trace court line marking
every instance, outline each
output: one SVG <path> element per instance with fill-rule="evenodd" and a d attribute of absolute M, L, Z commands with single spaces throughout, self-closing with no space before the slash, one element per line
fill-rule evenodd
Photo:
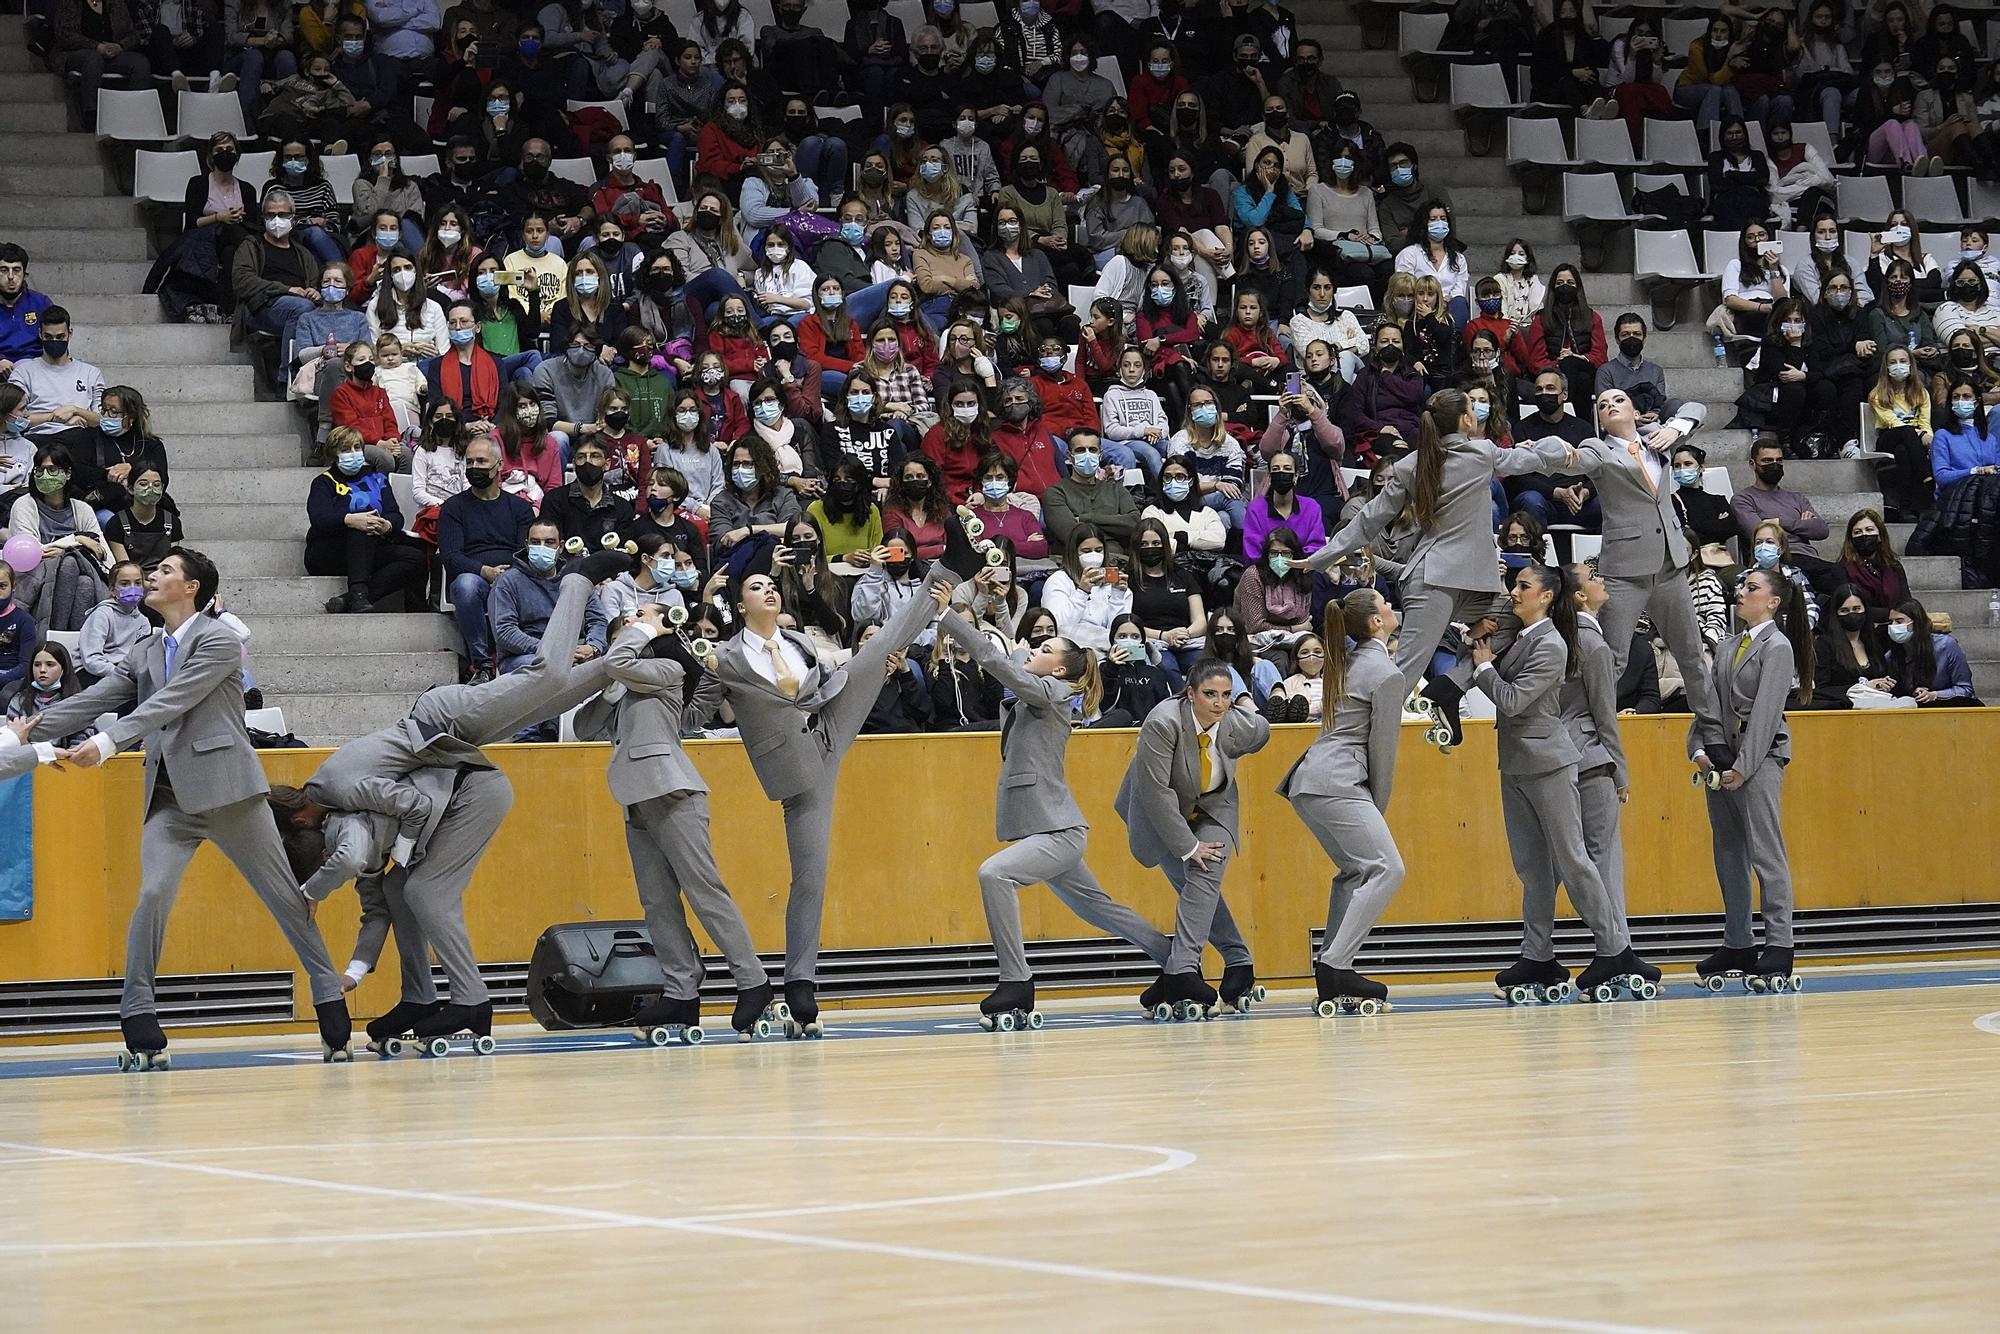
<path fill-rule="evenodd" d="M 1476 1325 L 1525 1327 L 1574 1334 L 1677 1334 L 1663 1327 L 1512 1314 L 1444 1305 L 1298 1291 L 1267 1286 L 948 1250 L 775 1231 L 497 1197 L 402 1189 L 151 1158 L 143 1155 L 100 1152 L 0 1141 L 0 1149 L 41 1154 L 55 1158 L 154 1168 L 378 1198 L 491 1209 L 756 1242 L 782 1244 L 1141 1287 L 1149 1287 L 1384 1315 L 1445 1319 Z M 1093 1147 L 1145 1148 L 1153 1152 L 1183 1154 L 1181 1150 L 1102 1145 Z M 1015 1140 L 960 1141 L 1005 1145 Z"/>
<path fill-rule="evenodd" d="M 535 1235 L 571 1232 L 617 1230 L 627 1227 L 623 1223 L 581 1221 L 512 1227 L 484 1227 L 395 1232 L 247 1236 L 231 1238 L 182 1239 L 162 1238 L 88 1242 L 0 1244 L 0 1255 L 94 1253 L 141 1250 L 174 1251 L 308 1244 L 318 1245 L 423 1242 L 445 1239 L 481 1239 L 517 1235 Z"/>
<path fill-rule="evenodd" d="M 1973 1026 L 1982 1031 L 1993 1035 L 2000 1036 L 2000 1010 L 1976 1017 L 1973 1021 Z"/>

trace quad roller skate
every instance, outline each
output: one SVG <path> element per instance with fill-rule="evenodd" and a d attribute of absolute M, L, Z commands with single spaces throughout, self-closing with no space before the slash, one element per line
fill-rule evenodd
<path fill-rule="evenodd" d="M 121 1027 L 126 1048 L 118 1057 L 118 1066 L 121 1072 L 137 1072 L 169 1069 L 170 1059 L 166 1051 L 167 1040 L 155 1014 L 148 1013 L 121 1018 Z"/>
<path fill-rule="evenodd" d="M 1720 791 L 1722 775 L 1735 766 L 1736 754 L 1733 747 L 1718 743 L 1703 747 L 1702 751 L 1712 767 L 1706 771 L 1697 768 L 1691 776 L 1691 785 L 1713 791 Z"/>
<path fill-rule="evenodd" d="M 1212 1018 L 1218 998 L 1217 992 L 1206 984 L 1198 972 L 1172 974 L 1164 973 L 1140 996 L 1140 1003 L 1155 1022 L 1196 1021 Z"/>
<path fill-rule="evenodd" d="M 782 1021 L 786 1038 L 794 1039 L 823 1037 L 823 1033 L 816 996 L 816 985 L 812 980 L 786 981 L 784 986 L 786 1015 Z"/>
<path fill-rule="evenodd" d="M 1562 1003 L 1575 993 L 1568 970 L 1556 960 L 1539 961 L 1530 959 L 1523 955 L 1495 977 L 1496 996 L 1511 1006 Z"/>
<path fill-rule="evenodd" d="M 1794 950 L 1790 947 L 1766 946 L 1757 956 L 1753 970 L 1744 979 L 1746 987 L 1753 992 L 1796 993 L 1802 989 L 1802 980 L 1794 971 Z"/>
<path fill-rule="evenodd" d="M 490 1000 L 474 1007 L 448 1003 L 442 1004 L 435 1011 L 411 1024 L 411 1031 L 421 1053 L 434 1058 L 447 1056 L 455 1046 L 467 1047 L 481 1056 L 493 1054 L 496 1044 L 490 1034 L 492 1008 Z"/>
<path fill-rule="evenodd" d="M 1268 996 L 1267 988 L 1257 983 L 1251 964 L 1225 966 L 1220 987 L 1220 1003 L 1223 1010 L 1246 1015 L 1257 1004 L 1264 1002 Z"/>
<path fill-rule="evenodd" d="M 699 1045 L 707 1035 L 700 1025 L 699 998 L 680 999 L 663 995 L 634 1014 L 629 1022 L 638 1040 L 654 1047 L 665 1047 L 677 1039 L 684 1045 Z"/>
<path fill-rule="evenodd" d="M 443 1003 L 438 1001 L 424 1002 L 399 1001 L 389 1012 L 369 1022 L 364 1029 L 368 1037 L 366 1049 L 387 1060 L 400 1056 L 412 1040 L 411 1033 L 414 1024 L 436 1013 Z"/>
<path fill-rule="evenodd" d="M 325 1063 L 347 1063 L 353 1060 L 351 1019 L 344 998 L 316 1004 L 315 1010 L 322 1041 L 322 1058 Z"/>
<path fill-rule="evenodd" d="M 980 1003 L 980 1026 L 988 1032 L 1009 1032 L 1040 1029 L 1045 1021 L 1036 1007 L 1033 981 L 1003 982 Z"/>
<path fill-rule="evenodd" d="M 1428 682 L 1420 691 L 1413 691 L 1405 705 L 1406 711 L 1416 714 L 1426 721 L 1425 740 L 1447 756 L 1464 740 L 1459 705 L 1463 692 L 1449 680 L 1439 678 Z"/>
<path fill-rule="evenodd" d="M 1755 971 L 1760 951 L 1755 946 L 1736 948 L 1725 945 L 1696 965 L 1698 985 L 1709 992 L 1719 994 L 1724 990 L 1729 979 L 1741 979 L 1747 991 L 1750 977 Z"/>
<path fill-rule="evenodd" d="M 767 1038 L 780 1031 L 791 1014 L 790 1007 L 781 1001 L 774 1001 L 775 989 L 766 981 L 739 993 L 731 1021 L 732 1027 L 740 1041 Z"/>
<path fill-rule="evenodd" d="M 1314 1014 L 1323 1019 L 1330 1019 L 1338 1015 L 1357 1015 L 1369 1017 L 1392 1009 L 1386 986 L 1349 969 L 1337 969 L 1315 960 L 1314 971 L 1317 995 Z"/>
<path fill-rule="evenodd" d="M 1614 956 L 1597 956 L 1577 980 L 1577 992 L 1581 1000 L 1609 1003 L 1626 994 L 1636 1000 L 1654 1000 L 1661 994 L 1661 970 L 1641 959 L 1630 945 Z"/>

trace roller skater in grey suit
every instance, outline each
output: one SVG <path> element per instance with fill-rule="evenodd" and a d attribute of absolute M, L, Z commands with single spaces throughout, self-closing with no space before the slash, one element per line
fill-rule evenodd
<path fill-rule="evenodd" d="M 1517 988 L 1531 989 L 1538 997 L 1559 999 L 1567 993 L 1568 973 L 1553 957 L 1533 958 L 1527 940 L 1553 928 L 1538 919 L 1545 909 L 1552 918 L 1555 880 L 1559 877 L 1596 941 L 1596 957 L 1576 983 L 1583 994 L 1609 1000 L 1620 985 L 1640 996 L 1658 985 L 1660 971 L 1635 954 L 1624 917 L 1614 913 L 1585 843 L 1577 785 L 1579 753 L 1559 714 L 1562 684 L 1578 669 L 1574 603 L 1562 570 L 1531 563 L 1516 574 L 1510 600 L 1523 628 L 1503 656 L 1496 658 L 1487 640 L 1474 641 L 1475 683 L 1495 702 L 1503 815 L 1514 864 L 1523 885 L 1524 944 L 1522 957 L 1496 977 L 1496 987 L 1505 998 L 1517 999 Z"/>
<path fill-rule="evenodd" d="M 146 603 L 162 616 L 163 628 L 138 641 L 111 675 L 44 712 L 38 730 L 62 737 L 90 727 L 101 714 L 131 710 L 76 747 L 53 755 L 83 768 L 95 767 L 123 748 L 145 739 L 145 819 L 141 840 L 141 887 L 128 930 L 121 1021 L 128 1050 L 120 1068 L 150 1069 L 166 1065 L 166 1041 L 156 1015 L 155 980 L 168 916 L 186 867 L 203 842 L 213 842 L 229 858 L 274 916 L 307 973 L 326 1056 L 347 1060 L 351 1030 L 340 979 L 300 896 L 264 800 L 269 787 L 244 725 L 241 640 L 219 622 L 197 610 L 212 603 L 220 581 L 214 565 L 198 552 L 176 546 L 147 577 Z M 20 745 L 13 731 L 0 732 L 0 747 Z"/>
<path fill-rule="evenodd" d="M 1039 1027 L 1033 979 L 1026 958 L 1019 904 L 1020 891 L 1040 881 L 1085 922 L 1139 946 L 1160 966 L 1168 959 L 1166 937 L 1136 912 L 1106 896 L 1083 859 L 1089 826 L 1065 781 L 1065 761 L 1071 730 L 1070 702 L 1081 694 L 1086 714 L 1096 714 L 1102 691 L 1093 655 L 1063 638 L 1049 639 L 1021 665 L 955 612 L 945 611 L 939 630 L 965 647 L 979 667 L 1013 693 L 1002 705 L 1000 744 L 1002 762 L 996 801 L 995 836 L 1010 845 L 984 860 L 977 875 L 998 962 L 998 988 L 980 1003 L 983 1024 L 989 1028 L 1010 1028 L 1021 1021 Z M 931 594 L 941 611 L 948 605 L 950 590 L 934 585 Z"/>
<path fill-rule="evenodd" d="M 1247 694 L 1232 702 L 1229 664 L 1208 658 L 1191 669 L 1185 694 L 1156 706 L 1142 723 L 1137 748 L 1115 799 L 1115 810 L 1127 824 L 1130 849 L 1141 865 L 1159 867 L 1178 895 L 1174 937 L 1162 976 L 1140 996 L 1141 1006 L 1159 1017 L 1163 1008 L 1185 1017 L 1208 1014 L 1218 995 L 1201 977 L 1202 952 L 1212 939 L 1224 962 L 1222 1002 L 1238 1010 L 1259 998 L 1250 952 L 1220 892 L 1229 860 L 1239 846 L 1237 760 L 1262 748 L 1269 739 L 1269 723 L 1255 711 Z"/>
<path fill-rule="evenodd" d="M 1447 388 L 1430 395 L 1415 450 L 1394 464 L 1385 487 L 1305 563 L 1308 569 L 1323 570 L 1379 540 L 1406 509 L 1417 530 L 1401 572 L 1402 629 L 1394 658 L 1409 691 L 1423 678 L 1440 643 L 1455 622 L 1468 626 L 1475 637 L 1499 636 L 1495 646 L 1504 648 L 1513 631 L 1499 574 L 1500 561 L 1492 523 L 1491 489 L 1495 477 L 1531 473 L 1545 466 L 1532 450 L 1504 450 L 1476 435 L 1477 424 L 1465 392 Z M 1459 739 L 1458 702 L 1471 678 L 1471 664 L 1463 659 L 1453 671 L 1431 682 L 1427 692 L 1444 712 L 1453 745 Z"/>
<path fill-rule="evenodd" d="M 727 961 L 739 995 L 731 1022 L 740 1039 L 768 1035 L 774 992 L 740 911 L 723 884 L 712 851 L 707 786 L 680 745 L 684 716 L 702 719 L 713 713 L 723 696 L 711 653 L 706 661 L 695 659 L 687 643 L 669 626 L 661 604 L 644 603 L 614 641 L 605 658 L 610 685 L 576 716 L 579 736 L 608 736 L 616 742 L 606 777 L 613 796 L 626 811 L 626 838 L 639 897 L 666 983 L 662 996 L 632 1018 L 631 1026 L 651 1036 L 655 1030 L 686 1032 L 699 1024 L 702 963 L 682 906 L 691 907 Z"/>
<path fill-rule="evenodd" d="M 1288 773 L 1278 789 L 1336 865 L 1322 950 L 1314 961 L 1318 1013 L 1325 1018 L 1341 1012 L 1372 1014 L 1387 1006 L 1387 987 L 1353 970 L 1360 946 L 1403 881 L 1405 866 L 1384 819 L 1392 788 L 1406 686 L 1385 645 L 1400 623 L 1395 612 L 1374 588 L 1363 588 L 1326 608 L 1323 638 L 1328 653 L 1324 685 L 1325 706 L 1321 734 Z"/>
<path fill-rule="evenodd" d="M 1622 921 L 1626 918 L 1624 871 L 1620 825 L 1622 805 L 1629 799 L 1630 783 L 1617 717 L 1615 661 L 1594 613 L 1605 604 L 1605 583 L 1589 563 L 1578 563 L 1567 567 L 1576 611 L 1579 671 L 1565 680 L 1560 697 L 1560 715 L 1580 755 L 1578 766 L 1578 793 L 1586 849 L 1603 882 L 1610 913 Z M 1554 904 L 1538 904 L 1524 914 L 1528 933 L 1523 953 L 1531 957 L 1553 957 L 1553 942 L 1537 924 L 1553 920 Z"/>
<path fill-rule="evenodd" d="M 733 597 L 745 628 L 720 649 L 718 674 L 752 766 L 767 797 L 782 804 L 792 874 L 786 911 L 785 999 L 791 1015 L 788 1036 L 819 1036 L 815 978 L 823 914 L 835 794 L 840 766 L 878 696 L 888 656 L 908 647 L 937 614 L 930 596 L 912 598 L 842 669 L 822 664 L 806 636 L 777 624 L 783 608 L 777 580 L 767 573 L 750 573 L 737 584 Z M 951 578 L 939 567 L 928 575 L 928 585 Z"/>
<path fill-rule="evenodd" d="M 1720 991 L 1726 976 L 1740 973 L 1753 990 L 1797 990 L 1792 923 L 1793 890 L 1781 822 L 1782 786 L 1792 749 L 1783 711 L 1796 688 L 1798 703 L 1806 703 L 1813 679 L 1812 644 L 1802 599 L 1786 581 L 1765 570 L 1753 570 L 1739 584 L 1735 607 L 1745 630 L 1717 647 L 1711 683 L 1722 708 L 1725 743 L 1734 758 L 1707 792 L 1715 866 L 1726 914 L 1723 947 L 1696 966 L 1703 985 Z M 1758 951 L 1751 923 L 1750 878 L 1756 874 L 1764 927 L 1764 949 Z M 1715 769 L 1692 732 L 1689 754 L 1704 775 Z"/>

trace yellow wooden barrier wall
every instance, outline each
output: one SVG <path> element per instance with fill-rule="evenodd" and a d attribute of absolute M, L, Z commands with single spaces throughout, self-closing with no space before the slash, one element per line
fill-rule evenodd
<path fill-rule="evenodd" d="M 1786 825 L 1801 908 L 1992 900 L 2000 765 L 2000 710 L 1927 711 L 1792 715 L 1796 755 L 1787 777 Z M 825 948 L 976 942 L 987 939 L 974 870 L 991 850 L 997 740 L 991 733 L 862 739 L 849 756 L 839 786 Z M 604 785 L 604 746 L 496 747 L 516 791 L 515 807 L 469 894 L 468 924 L 482 960 L 526 960 L 540 931 L 557 921 L 638 916 L 618 809 Z M 122 972 L 124 931 L 138 884 L 141 762 L 124 756 L 99 772 L 40 773 L 35 793 L 36 914 L 31 922 L 0 926 L 0 981 L 108 976 Z M 1403 923 L 1506 919 L 1519 907 L 1499 814 L 1492 725 L 1474 723 L 1461 750 L 1444 758 L 1406 727 L 1390 820 L 1410 873 L 1386 920 Z M 1317 729 L 1290 725 L 1243 766 L 1245 855 L 1232 866 L 1225 889 L 1267 978 L 1309 978 L 1306 931 L 1323 920 L 1329 863 L 1273 787 Z M 1635 796 L 1623 817 L 1630 911 L 1636 915 L 1718 909 L 1702 796 L 1687 783 L 1684 717 L 1624 719 Z M 716 855 L 760 950 L 780 950 L 787 867 L 779 809 L 762 797 L 738 742 L 703 742 L 689 748 L 711 785 Z M 164 973 L 293 968 L 279 932 L 221 855 L 205 847 L 190 868 L 169 930 Z M 1136 734 L 1086 731 L 1070 747 L 1069 777 L 1093 826 L 1089 861 L 1108 891 L 1168 926 L 1173 902 L 1162 878 L 1133 864 L 1111 802 Z M 1039 889 L 1023 896 L 1029 938 L 1078 937 L 1090 931 Z M 321 921 L 337 966 L 346 962 L 357 909 L 345 891 L 322 908 Z M 356 1013 L 377 1013 L 393 1000 L 394 960 L 387 959 L 355 999 Z M 301 782 L 325 752 L 267 753 L 273 780 Z"/>

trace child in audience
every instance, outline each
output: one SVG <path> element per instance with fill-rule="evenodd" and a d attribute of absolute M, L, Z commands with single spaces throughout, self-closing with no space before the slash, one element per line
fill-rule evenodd
<path fill-rule="evenodd" d="M 30 659 L 30 673 L 7 707 L 7 718 L 19 718 L 32 716 L 79 692 L 82 687 L 73 668 L 69 653 L 62 645 L 52 642 L 41 644 Z M 64 738 L 39 738 L 64 748 L 83 739 L 89 734 L 87 729 Z"/>
<path fill-rule="evenodd" d="M 135 560 L 122 560 L 111 570 L 111 595 L 95 606 L 85 619 L 79 633 L 76 667 L 82 684 L 87 685 L 112 673 L 124 660 L 131 647 L 150 632 L 153 625 L 143 611 L 145 572 Z"/>

